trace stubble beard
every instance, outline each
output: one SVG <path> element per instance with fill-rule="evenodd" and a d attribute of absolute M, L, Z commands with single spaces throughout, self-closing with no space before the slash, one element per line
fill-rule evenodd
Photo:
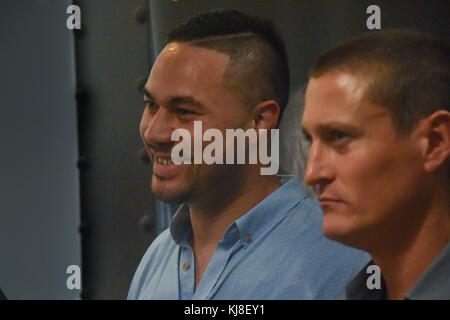
<path fill-rule="evenodd" d="M 173 204 L 180 204 L 188 202 L 193 196 L 194 191 L 195 187 L 195 181 L 194 174 L 191 170 L 187 170 L 185 177 L 177 183 L 172 183 L 174 184 L 168 187 L 171 189 L 165 189 L 163 184 L 170 184 L 170 181 L 164 181 L 164 178 L 157 177 L 155 174 L 152 174 L 151 183 L 151 189 L 152 193 L 156 198 L 168 203 Z M 158 184 L 162 184 L 162 188 L 157 188 Z"/>
<path fill-rule="evenodd" d="M 239 176 L 238 173 L 242 170 L 235 171 L 226 170 L 222 170 L 224 165 L 215 165 L 216 167 L 204 164 L 199 165 L 193 165 L 188 169 L 183 177 L 177 177 L 180 180 L 164 189 L 164 179 L 159 178 L 152 173 L 151 186 L 152 193 L 155 197 L 170 204 L 188 204 L 196 201 L 200 199 L 204 199 L 210 197 L 214 198 L 214 191 L 223 191 L 222 188 L 230 179 L 230 177 Z M 155 181 L 155 179 L 161 179 L 160 181 Z M 161 187 L 157 186 L 161 183 Z"/>

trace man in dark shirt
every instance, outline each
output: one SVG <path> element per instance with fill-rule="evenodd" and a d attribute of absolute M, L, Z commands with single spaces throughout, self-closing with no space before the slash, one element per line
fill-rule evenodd
<path fill-rule="evenodd" d="M 441 39 L 420 32 L 392 30 L 367 34 L 344 43 L 324 53 L 312 69 L 308 85 L 302 126 L 307 139 L 311 142 L 305 178 L 305 182 L 316 187 L 324 214 L 323 231 L 327 237 L 369 252 L 373 259 L 346 288 L 345 297 L 349 299 L 416 299 L 450 299 L 450 219 L 449 215 L 450 95 L 450 46 Z"/>

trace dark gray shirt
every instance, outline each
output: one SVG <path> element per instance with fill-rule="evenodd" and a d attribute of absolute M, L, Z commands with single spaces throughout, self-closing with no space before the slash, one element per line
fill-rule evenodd
<path fill-rule="evenodd" d="M 449 242 L 423 275 L 419 279 L 412 288 L 406 295 L 405 299 L 418 300 L 450 300 L 450 242 Z M 344 294 L 341 298 L 349 300 L 375 300 L 386 299 L 387 288 L 384 280 L 381 275 L 381 285 L 379 289 L 375 288 L 369 290 L 367 283 L 367 279 L 373 275 L 367 272 L 367 268 L 375 263 L 371 260 L 355 277 L 346 287 Z"/>

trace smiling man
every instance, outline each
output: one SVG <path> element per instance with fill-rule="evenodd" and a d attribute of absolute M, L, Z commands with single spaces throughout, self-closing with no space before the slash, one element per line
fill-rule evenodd
<path fill-rule="evenodd" d="M 369 252 L 374 260 L 370 263 L 381 267 L 381 288 L 370 289 L 367 283 L 372 274 L 365 267 L 347 287 L 345 294 L 347 299 L 450 299 L 450 223 L 449 214 L 450 96 L 450 50 L 448 44 L 433 36 L 413 31 L 383 31 L 358 37 L 324 53 L 312 69 L 306 92 L 306 101 L 303 119 L 303 131 L 311 143 L 304 182 L 317 188 L 318 196 L 324 214 L 323 231 L 330 238 Z"/>
<path fill-rule="evenodd" d="M 283 43 L 270 21 L 233 10 L 223 10 L 196 15 L 170 32 L 168 43 L 155 62 L 145 87 L 145 108 L 140 126 L 140 132 L 147 151 L 153 162 L 151 189 L 155 196 L 168 202 L 183 204 L 174 216 L 169 229 L 165 231 L 150 245 L 137 270 L 129 291 L 128 299 L 320 299 L 335 298 L 343 289 L 344 285 L 368 260 L 366 254 L 326 239 L 321 232 L 321 214 L 318 204 L 307 196 L 298 177 L 288 177 L 282 180 L 274 175 L 260 175 L 261 164 L 173 164 L 171 152 L 177 142 L 172 141 L 172 133 L 178 129 L 185 129 L 194 137 L 195 121 L 201 121 L 202 130 L 216 129 L 224 135 L 227 129 L 271 130 L 276 128 L 281 114 L 288 100 L 289 78 L 286 54 Z M 225 145 L 223 152 L 230 152 Z"/>

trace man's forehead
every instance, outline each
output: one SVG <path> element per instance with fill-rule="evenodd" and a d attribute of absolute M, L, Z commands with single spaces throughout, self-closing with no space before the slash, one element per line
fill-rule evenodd
<path fill-rule="evenodd" d="M 216 87 L 222 83 L 228 65 L 229 59 L 227 55 L 211 50 L 183 43 L 176 42 L 172 42 L 165 47 L 154 63 L 147 82 L 145 86 L 150 93 L 155 94 L 163 88 L 166 93 L 170 87 L 174 89 L 186 91 L 179 94 L 190 94 L 197 87 L 201 91 Z"/>
<path fill-rule="evenodd" d="M 373 103 L 365 97 L 366 91 L 370 83 L 367 78 L 344 72 L 332 72 L 310 80 L 306 89 L 305 108 L 302 123 L 303 127 L 307 128 L 312 125 L 318 125 L 323 126 L 328 124 L 333 125 L 337 123 L 359 125 L 365 125 L 376 121 L 386 116 L 391 117 L 390 113 L 388 109 Z"/>
<path fill-rule="evenodd" d="M 320 92 L 320 96 L 329 95 L 334 95 L 334 98 L 338 96 L 342 98 L 357 100 L 358 99 L 363 99 L 367 90 L 371 83 L 370 77 L 343 71 L 335 70 L 324 74 L 319 77 L 311 78 L 306 89 L 306 95 Z"/>
<path fill-rule="evenodd" d="M 208 63 L 217 65 L 226 68 L 230 60 L 230 56 L 226 54 L 213 49 L 195 45 L 195 42 L 171 42 L 165 46 L 157 60 L 159 59 L 166 63 L 170 61 L 175 61 L 186 62 L 188 61 L 193 64 L 197 63 L 201 65 Z"/>
<path fill-rule="evenodd" d="M 190 78 L 201 78 L 214 80 L 215 79 L 221 79 L 224 75 L 230 59 L 228 55 L 209 49 L 199 47 L 184 43 L 172 42 L 165 47 L 154 63 L 151 73 L 157 73 L 157 72 L 174 74 L 175 73 L 180 76 L 186 76 Z"/>

